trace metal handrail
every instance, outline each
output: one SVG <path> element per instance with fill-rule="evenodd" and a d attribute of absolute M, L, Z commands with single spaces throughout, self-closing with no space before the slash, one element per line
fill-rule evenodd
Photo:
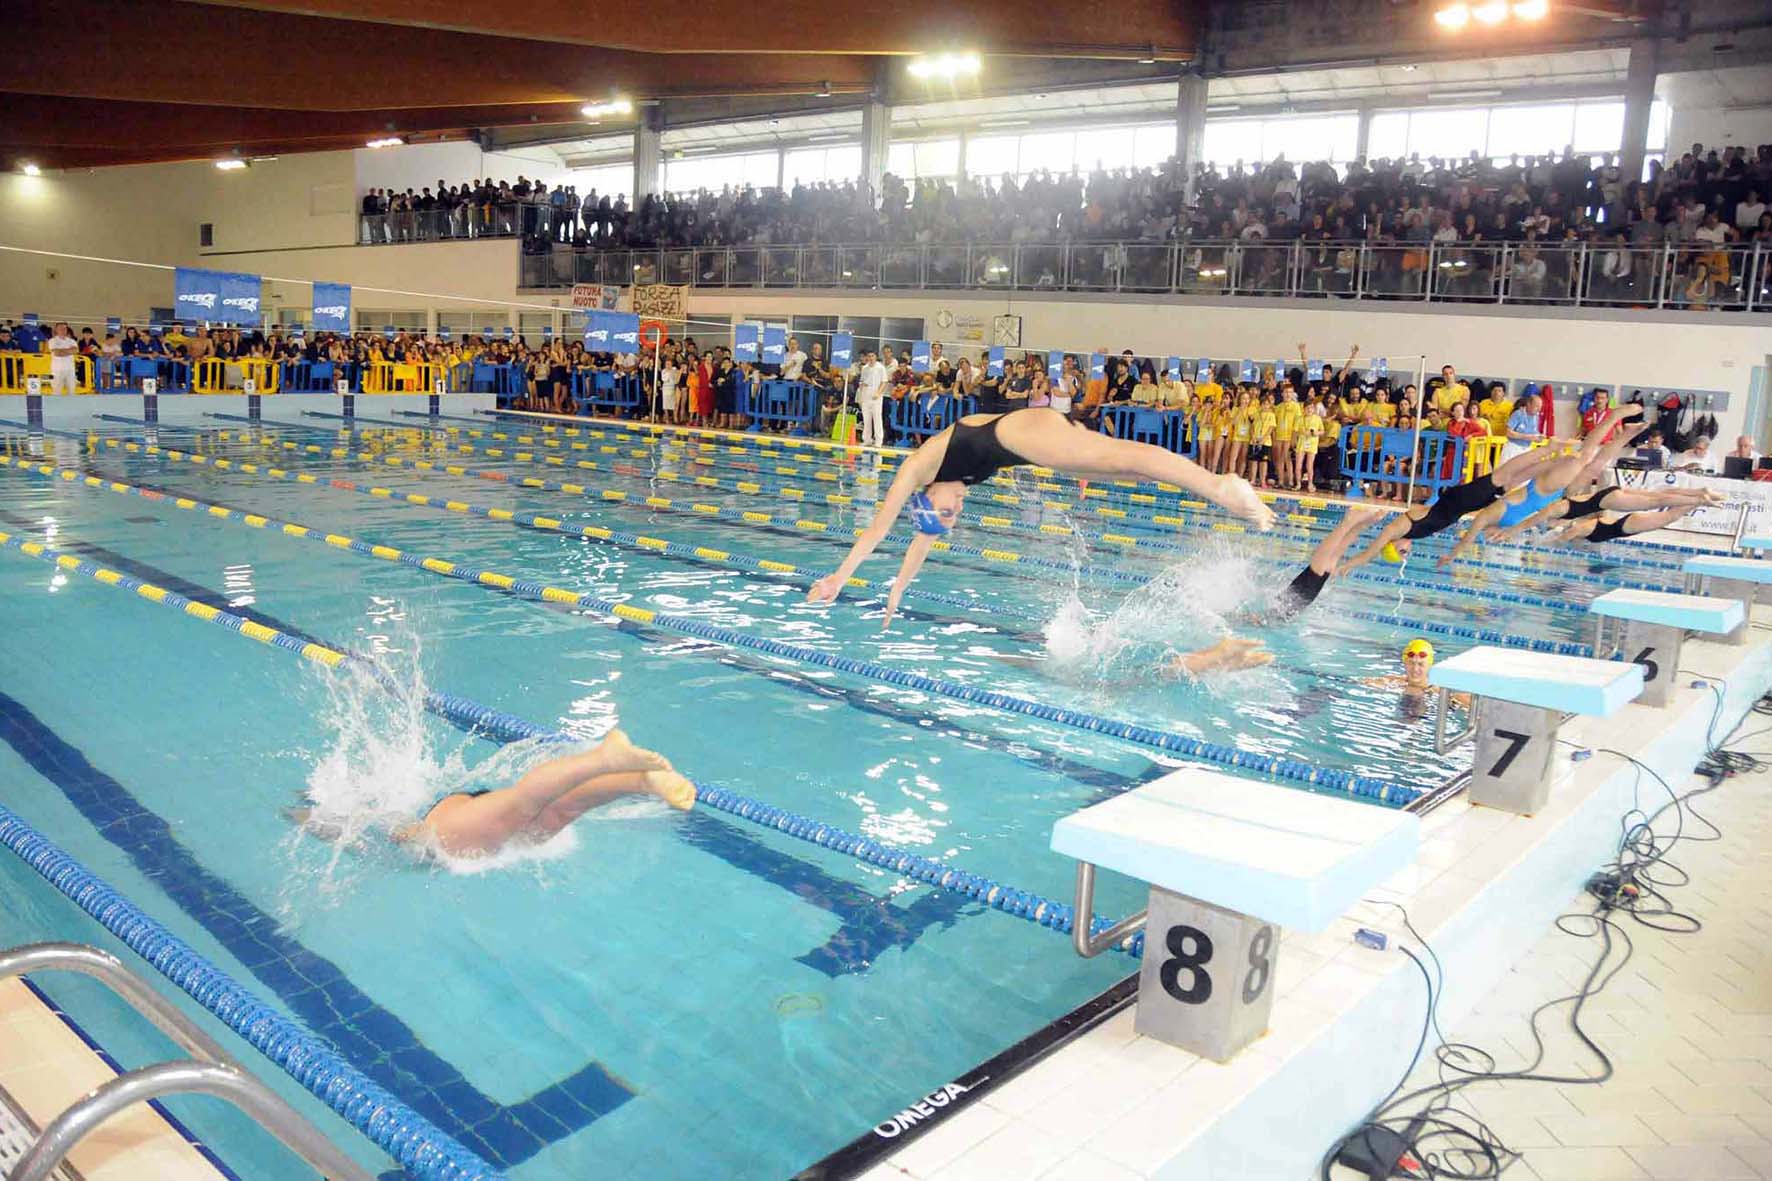
<path fill-rule="evenodd" d="M 1133 933 L 1143 929 L 1148 915 L 1148 907 L 1123 919 L 1098 935 L 1092 934 L 1093 897 L 1096 865 L 1080 860 L 1077 865 L 1073 910 L 1073 945 L 1076 953 L 1085 958 L 1092 958 L 1111 948 Z"/>
<path fill-rule="evenodd" d="M 309 1121 L 236 1062 L 223 1047 L 113 955 L 90 945 L 45 941 L 0 952 L 0 979 L 48 971 L 73 971 L 98 981 L 192 1057 L 186 1061 L 166 1063 L 124 1074 L 104 1084 L 61 1113 L 46 1129 L 29 1128 L 38 1138 L 14 1170 L 8 1181 L 39 1181 L 48 1175 L 83 1137 L 106 1120 L 132 1105 L 169 1094 L 202 1093 L 225 1100 L 252 1118 L 330 1181 L 372 1181 L 372 1175 L 349 1158 Z"/>

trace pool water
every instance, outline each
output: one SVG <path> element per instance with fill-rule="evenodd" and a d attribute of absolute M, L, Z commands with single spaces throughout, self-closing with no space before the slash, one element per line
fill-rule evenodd
<path fill-rule="evenodd" d="M 426 573 L 166 502 L 0 468 L 0 527 L 336 648 L 375 657 L 407 692 L 391 695 L 348 669 L 328 670 L 11 551 L 0 552 L 0 626 L 14 639 L 1 705 L 0 800 L 433 1121 L 512 1176 L 779 1177 L 803 1168 L 917 1098 L 1100 993 L 1135 965 L 1120 954 L 1080 960 L 1066 937 L 712 810 L 681 814 L 635 800 L 596 812 L 544 848 L 485 867 L 442 866 L 414 858 L 379 834 L 453 784 L 507 782 L 541 753 L 471 737 L 412 706 L 424 687 L 451 692 L 589 740 L 617 725 L 695 778 L 1032 891 L 1067 899 L 1073 866 L 1047 848 L 1052 822 L 1069 812 L 1164 773 L 1180 761 L 1142 745 Z M 1017 563 L 936 556 L 917 589 L 969 602 L 906 600 L 910 611 L 882 632 L 876 590 L 849 591 L 834 608 L 804 602 L 805 582 L 371 496 L 325 482 L 336 479 L 595 525 L 826 571 L 885 484 L 856 483 L 861 465 L 817 485 L 738 468 L 729 454 L 698 470 L 760 491 L 694 488 L 693 501 L 830 522 L 828 533 L 599 501 L 599 490 L 686 497 L 657 470 L 684 470 L 669 449 L 624 459 L 627 474 L 562 470 L 481 452 L 452 461 L 516 477 L 581 480 L 591 498 L 265 444 L 291 441 L 412 458 L 489 440 L 365 429 L 353 435 L 282 412 L 262 432 L 97 424 L 98 442 L 51 436 L 46 459 L 135 485 L 826 651 L 1260 752 L 1356 772 L 1419 791 L 1443 782 L 1464 764 L 1433 755 L 1421 704 L 1374 680 L 1394 672 L 1408 630 L 1359 619 L 1363 613 L 1490 628 L 1532 638 L 1582 639 L 1580 613 L 1480 597 L 1498 589 L 1578 606 L 1627 569 L 1611 558 L 1530 554 L 1531 565 L 1448 574 L 1412 562 L 1420 587 L 1340 580 L 1291 628 L 1248 629 L 1224 618 L 1272 596 L 1301 565 L 1312 539 L 1209 531 L 1142 531 L 1180 549 L 1127 551 L 1039 531 L 1070 518 L 1036 503 L 993 509 L 1030 528 L 1001 535 L 963 526 L 955 540 L 1021 552 Z M 1152 673 L 1169 652 L 1211 642 L 1228 626 L 1271 646 L 1272 667 L 1186 684 Z M 306 791 L 363 820 L 346 849 L 301 833 L 284 814 Z M 306 471 L 314 485 L 104 445 L 105 438 Z M 246 1176 L 302 1176 L 274 1146 L 234 1128 L 212 1134 L 252 1160 L 231 1162 Z M 853 492 L 856 503 L 832 506 L 769 496 L 784 486 Z M 1104 881 L 1104 913 L 1136 909 L 1131 883 Z M 390 1163 L 357 1136 L 340 1141 L 375 1169 Z M 884 582 L 897 564 L 894 546 L 861 572 Z M 1527 560 L 1522 551 L 1489 550 L 1496 567 Z"/>

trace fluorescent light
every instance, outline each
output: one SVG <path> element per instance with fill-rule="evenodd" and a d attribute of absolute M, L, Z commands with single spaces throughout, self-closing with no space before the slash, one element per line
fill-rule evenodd
<path fill-rule="evenodd" d="M 214 161 L 214 166 L 219 170 L 228 171 L 241 170 L 248 167 L 248 162 L 242 159 L 234 158 L 226 158 Z"/>
<path fill-rule="evenodd" d="M 980 122 L 978 126 L 982 128 L 996 128 L 1028 125 L 1031 120 L 1023 119 L 1000 119 Z"/>
<path fill-rule="evenodd" d="M 372 149 L 403 145 L 405 141 L 401 136 L 387 136 L 367 140 L 365 147 Z"/>
<path fill-rule="evenodd" d="M 633 112 L 633 102 L 626 98 L 614 98 L 606 102 L 587 104 L 581 107 L 581 113 L 584 117 L 593 119 L 609 115 L 627 115 Z"/>
<path fill-rule="evenodd" d="M 1452 4 L 1435 12 L 1434 20 L 1444 28 L 1451 30 L 1458 30 L 1463 28 L 1468 24 L 1471 14 L 1467 4 L 1461 2 Z"/>
<path fill-rule="evenodd" d="M 1549 6 L 1547 0 L 1521 0 L 1512 5 L 1513 15 L 1520 20 L 1533 21 L 1542 19 L 1547 15 Z"/>
<path fill-rule="evenodd" d="M 1506 0 L 1486 0 L 1471 9 L 1470 14 L 1478 23 L 1489 26 L 1497 25 L 1507 19 L 1509 9 Z"/>
<path fill-rule="evenodd" d="M 41 170 L 37 164 L 28 162 L 22 164 L 21 169 L 22 173 L 26 176 L 33 177 L 40 176 Z"/>
<path fill-rule="evenodd" d="M 1486 88 L 1482 89 L 1449 90 L 1441 89 L 1428 91 L 1426 97 L 1436 99 L 1467 99 L 1497 97 L 1507 92 L 1501 88 Z"/>
<path fill-rule="evenodd" d="M 981 61 L 978 54 L 970 52 L 919 57 L 913 60 L 908 67 L 910 75 L 919 78 L 944 78 L 951 79 L 963 76 L 975 75 L 980 71 Z"/>
<path fill-rule="evenodd" d="M 820 141 L 850 139 L 852 138 L 852 134 L 848 132 L 829 132 L 825 133 L 812 135 L 807 137 L 809 141 Z"/>
<path fill-rule="evenodd" d="M 1241 109 L 1239 104 L 1230 103 L 1232 104 L 1222 104 L 1210 105 L 1206 108 L 1208 114 L 1233 112 Z"/>

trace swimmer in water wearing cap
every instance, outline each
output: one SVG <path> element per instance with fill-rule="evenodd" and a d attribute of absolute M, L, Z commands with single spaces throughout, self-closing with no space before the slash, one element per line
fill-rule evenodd
<path fill-rule="evenodd" d="M 1442 491 L 1430 505 L 1412 505 L 1390 520 L 1368 548 L 1346 562 L 1338 572 L 1344 574 L 1380 557 L 1399 563 L 1407 558 L 1414 542 L 1454 527 L 1464 518 L 1506 501 L 1495 517 L 1506 527 L 1535 514 L 1561 496 L 1609 446 L 1601 442 L 1620 421 L 1642 414 L 1642 407 L 1634 404 L 1613 409 L 1604 421 L 1587 436 L 1577 454 L 1564 456 L 1552 445 L 1513 456 L 1490 473 Z"/>
<path fill-rule="evenodd" d="M 1436 657 L 1435 649 L 1428 640 L 1418 637 L 1408 642 L 1400 652 L 1404 673 L 1365 679 L 1365 683 L 1376 686 L 1400 688 L 1406 697 L 1420 697 L 1434 691 L 1436 687 L 1431 684 L 1429 676 Z M 1455 692 L 1451 695 L 1454 703 L 1469 706 L 1471 698 L 1469 693 Z"/>
<path fill-rule="evenodd" d="M 450 792 L 434 803 L 420 820 L 396 828 L 392 834 L 397 842 L 430 845 L 455 858 L 493 855 L 512 841 L 540 845 L 589 811 L 629 795 L 654 795 L 672 808 L 689 811 L 695 799 L 695 787 L 660 754 L 634 746 L 622 730 L 613 730 L 592 749 L 556 757 L 526 772 L 514 785 L 496 789 Z M 336 838 L 341 827 L 315 816 L 313 808 L 295 808 L 287 814 L 317 836 Z"/>
<path fill-rule="evenodd" d="M 883 542 L 900 512 L 908 508 L 916 531 L 892 585 L 882 626 L 888 626 L 904 592 L 916 576 L 935 542 L 949 533 L 957 522 L 968 487 L 992 478 L 1000 469 L 1027 464 L 1048 467 L 1079 478 L 1121 479 L 1135 477 L 1168 483 L 1215 503 L 1265 530 L 1272 527 L 1274 516 L 1246 480 L 1234 475 L 1214 475 L 1195 463 L 1164 448 L 1083 429 L 1048 407 L 1031 407 L 1000 414 L 969 415 L 925 442 L 904 460 L 869 524 L 835 572 L 817 581 L 807 595 L 810 602 L 833 602 L 864 560 Z"/>

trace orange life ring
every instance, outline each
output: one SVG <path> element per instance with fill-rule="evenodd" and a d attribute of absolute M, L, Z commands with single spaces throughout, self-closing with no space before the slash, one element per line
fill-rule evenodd
<path fill-rule="evenodd" d="M 649 319 L 641 322 L 639 330 L 639 335 L 642 346 L 649 348 L 657 349 L 665 338 L 667 331 L 667 325 L 662 321 L 654 319 Z"/>

